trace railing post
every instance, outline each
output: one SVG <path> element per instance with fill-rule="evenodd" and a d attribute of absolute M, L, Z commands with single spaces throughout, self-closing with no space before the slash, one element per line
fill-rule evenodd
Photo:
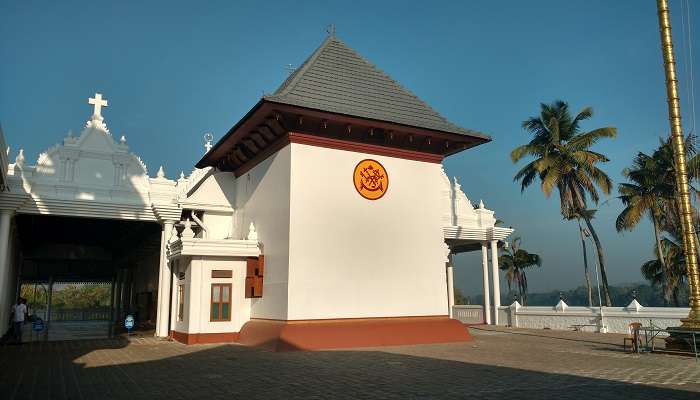
<path fill-rule="evenodd" d="M 518 321 L 518 311 L 521 306 L 517 300 L 516 299 L 509 307 L 509 316 L 511 324 L 511 327 L 517 328 L 519 324 Z"/>

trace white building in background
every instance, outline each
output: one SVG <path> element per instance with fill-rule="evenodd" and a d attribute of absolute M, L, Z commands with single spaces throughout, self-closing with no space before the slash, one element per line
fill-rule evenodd
<path fill-rule="evenodd" d="M 450 315 L 454 301 L 451 254 L 481 249 L 483 282 L 488 306 L 491 273 L 495 307 L 499 305 L 497 250 L 513 229 L 495 227 L 494 212 L 471 204 L 455 179 L 452 184 L 441 167 L 443 158 L 491 140 L 487 136 L 452 124 L 331 35 L 272 95 L 265 96 L 215 146 L 207 145 L 207 152 L 189 176 L 170 181 L 161 167 L 152 179 L 139 158 L 131 153 L 124 137 L 115 139 L 107 128 L 100 110 L 109 104 L 98 94 L 89 100 L 95 110 L 83 131 L 42 153 L 34 166 L 27 163 L 21 151 L 2 177 L 8 189 L 0 194 L 0 310 L 8 310 L 22 282 L 103 281 L 112 282 L 112 321 L 121 321 L 127 313 L 137 313 L 139 322 L 152 321 L 157 335 L 186 343 L 237 342 L 283 350 L 462 341 L 470 339 L 467 329 Z"/>

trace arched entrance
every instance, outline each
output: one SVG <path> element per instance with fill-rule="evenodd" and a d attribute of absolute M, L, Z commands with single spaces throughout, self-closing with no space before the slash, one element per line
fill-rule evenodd
<path fill-rule="evenodd" d="M 16 222 L 20 254 L 19 279 L 20 295 L 27 300 L 30 314 L 45 321 L 45 330 L 40 334 L 31 335 L 30 325 L 26 325 L 26 339 L 31 337 L 52 340 L 108 337 L 121 328 L 121 322 L 127 314 L 133 315 L 141 326 L 147 327 L 155 325 L 160 251 L 160 225 L 154 222 L 132 221 L 32 215 L 18 215 Z"/>

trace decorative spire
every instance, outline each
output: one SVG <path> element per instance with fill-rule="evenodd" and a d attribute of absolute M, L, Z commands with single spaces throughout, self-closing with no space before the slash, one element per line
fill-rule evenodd
<path fill-rule="evenodd" d="M 484 200 L 480 200 L 479 205 L 479 209 L 484 209 L 485 207 L 483 201 Z"/>
<path fill-rule="evenodd" d="M 73 136 L 73 132 L 72 129 L 69 129 L 67 133 L 67 137 L 70 138 L 74 137 Z"/>
<path fill-rule="evenodd" d="M 21 148 L 20 147 L 19 152 L 15 159 L 15 164 L 20 167 L 24 165 L 25 158 L 23 149 Z"/>
<path fill-rule="evenodd" d="M 209 152 L 213 146 L 212 143 L 213 138 L 213 134 L 211 133 L 205 133 L 203 139 L 204 137 L 204 146 L 206 150 L 205 149 L 205 154 Z"/>
<path fill-rule="evenodd" d="M 192 229 L 192 225 L 191 221 L 188 219 L 184 221 L 184 228 L 181 234 L 182 238 L 193 238 L 194 236 L 194 232 Z"/>
<path fill-rule="evenodd" d="M 120 144 L 124 145 L 126 144 L 126 140 L 125 135 L 122 135 L 120 139 Z"/>
<path fill-rule="evenodd" d="M 161 165 L 158 170 L 156 175 L 158 179 L 164 179 L 165 177 L 165 175 L 164 170 L 162 165 Z"/>
<path fill-rule="evenodd" d="M 89 98 L 88 103 L 93 105 L 94 107 L 92 118 L 100 121 L 104 120 L 101 114 L 101 108 L 109 106 L 107 100 L 102 98 L 102 93 L 96 93 L 94 98 Z"/>
<path fill-rule="evenodd" d="M 333 39 L 335 39 L 336 35 L 336 29 L 335 24 L 330 24 L 326 27 L 326 31 L 329 37 Z"/>
<path fill-rule="evenodd" d="M 247 236 L 247 240 L 253 241 L 257 241 L 258 239 L 258 235 L 255 227 L 253 222 L 251 222 L 249 226 L 249 231 Z"/>

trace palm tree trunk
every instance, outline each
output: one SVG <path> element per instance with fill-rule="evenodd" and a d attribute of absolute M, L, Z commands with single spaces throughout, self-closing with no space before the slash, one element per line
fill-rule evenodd
<path fill-rule="evenodd" d="M 579 231 L 581 238 L 583 254 L 584 268 L 585 277 L 587 290 L 588 299 L 588 303 L 589 307 L 593 307 L 592 293 L 592 289 L 589 270 L 588 267 L 586 245 L 585 238 L 583 232 L 580 222 L 580 219 L 577 220 Z"/>
<path fill-rule="evenodd" d="M 668 279 L 669 271 L 665 257 L 663 253 L 659 223 L 656 215 L 652 213 L 652 219 L 654 230 L 656 242 L 657 252 L 657 257 L 662 267 L 663 275 L 663 281 L 664 293 L 668 293 Z"/>
<path fill-rule="evenodd" d="M 603 288 L 604 304 L 606 306 L 611 306 L 612 304 L 610 296 L 606 270 L 605 265 L 603 252 L 601 243 L 596 232 L 593 227 L 589 218 L 584 215 L 583 218 L 593 238 L 596 247 L 599 264 L 601 279 Z"/>
<path fill-rule="evenodd" d="M 526 306 L 527 304 L 527 296 L 526 289 L 523 282 L 523 276 L 521 275 L 519 280 L 518 283 L 518 288 L 520 295 L 521 300 L 522 302 L 522 306 Z"/>

